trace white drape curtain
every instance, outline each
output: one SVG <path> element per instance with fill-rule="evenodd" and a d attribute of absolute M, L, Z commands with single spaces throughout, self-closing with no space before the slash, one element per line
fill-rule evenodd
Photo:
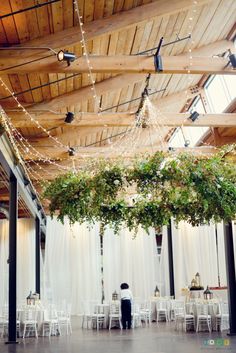
<path fill-rule="evenodd" d="M 17 224 L 17 296 L 19 306 L 23 301 L 24 305 L 26 302 L 26 298 L 30 291 L 35 292 L 35 223 L 34 219 L 18 219 Z"/>
<path fill-rule="evenodd" d="M 136 235 L 132 232 L 129 232 L 128 229 L 122 229 L 117 236 L 111 228 L 106 228 L 103 238 L 103 271 L 104 285 L 105 301 L 109 302 L 112 298 L 112 293 L 116 290 L 119 294 L 120 288 L 120 284 L 124 282 L 128 283 L 132 291 L 135 298 L 148 299 L 152 296 L 159 277 L 160 267 L 157 255 L 155 231 L 151 229 L 148 235 L 141 227 Z"/>
<path fill-rule="evenodd" d="M 101 261 L 100 248 L 99 223 L 95 224 L 92 228 L 88 228 L 85 224 L 76 224 L 71 227 L 67 219 L 64 225 L 59 222 L 54 217 L 53 219 L 47 218 L 46 242 L 44 270 L 43 276 L 45 281 L 43 295 L 45 300 L 51 301 L 59 305 L 64 302 L 72 304 L 72 314 L 80 314 L 82 311 L 82 305 L 84 300 L 96 300 L 101 301 Z"/>
<path fill-rule="evenodd" d="M 189 224 L 185 222 L 180 222 L 177 227 L 172 221 L 172 226 L 174 262 L 174 269 L 175 287 L 176 297 L 180 296 L 181 288 L 190 285 L 192 279 L 198 271 L 201 276 L 201 283 L 205 288 L 206 285 L 213 286 L 218 286 L 218 267 L 217 262 L 216 239 L 215 226 L 214 224 L 201 226 L 197 227 L 193 227 Z"/>
<path fill-rule="evenodd" d="M 222 221 L 221 223 L 220 223 L 216 225 L 217 229 L 217 240 L 218 260 L 218 264 L 219 278 L 220 286 L 227 286 L 226 268 L 225 257 L 225 252 L 224 233 L 224 226 Z"/>
<path fill-rule="evenodd" d="M 1 281 L 0 290 L 0 307 L 8 303 L 8 274 L 9 274 L 7 261 L 9 252 L 8 250 L 9 248 L 9 224 L 7 220 L 1 220 L 0 223 L 0 283 Z"/>
<path fill-rule="evenodd" d="M 35 291 L 35 228 L 33 219 L 18 219 L 17 224 L 17 301 L 18 305 L 26 301 L 26 298 L 30 291 Z M 1 280 L 0 291 L 0 307 L 8 303 L 8 283 L 9 267 L 7 263 L 9 255 L 9 224 L 8 220 L 0 220 L 0 276 Z"/>

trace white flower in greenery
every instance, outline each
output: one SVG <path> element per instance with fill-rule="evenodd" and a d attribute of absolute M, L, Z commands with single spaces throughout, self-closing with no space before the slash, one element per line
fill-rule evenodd
<path fill-rule="evenodd" d="M 114 183 L 116 186 L 120 184 L 120 182 L 117 178 L 115 181 L 114 179 Z"/>

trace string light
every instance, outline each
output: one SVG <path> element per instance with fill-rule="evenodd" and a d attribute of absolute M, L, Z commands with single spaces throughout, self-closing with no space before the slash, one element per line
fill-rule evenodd
<path fill-rule="evenodd" d="M 83 28 L 82 16 L 80 14 L 78 3 L 78 1 L 76 0 L 73 1 L 74 5 L 74 8 L 78 18 L 81 34 L 81 41 L 80 39 L 81 46 L 83 50 L 83 54 L 85 57 L 87 63 L 88 69 L 88 76 L 90 80 L 92 86 L 91 89 L 93 92 L 94 93 L 93 96 L 95 104 L 95 111 L 101 113 L 101 108 L 99 105 L 99 99 L 97 94 L 95 85 L 95 81 L 93 77 L 92 69 L 93 69 L 90 63 L 88 51 L 85 38 L 85 31 Z"/>
<path fill-rule="evenodd" d="M 7 92 L 11 95 L 16 102 L 18 108 L 21 108 L 27 118 L 28 118 L 33 122 L 35 123 L 38 129 L 40 129 L 51 139 L 58 145 L 62 148 L 66 150 L 68 150 L 68 146 L 64 145 L 63 143 L 59 141 L 57 137 L 52 136 L 39 122 L 39 121 L 34 118 L 24 107 L 18 100 L 18 99 L 12 91 L 10 90 L 1 77 L 0 78 L 1 86 L 3 86 Z"/>
<path fill-rule="evenodd" d="M 61 165 L 55 162 L 50 160 L 50 158 L 46 157 L 36 150 L 22 134 L 15 128 L 10 119 L 2 109 L 1 111 L 1 115 L 3 119 L 4 127 L 6 130 L 9 136 L 10 140 L 12 140 L 13 145 L 20 146 L 22 153 L 25 154 L 30 155 L 37 158 L 38 161 L 45 163 L 54 165 L 59 169 L 66 171 L 70 170 L 70 168 L 68 167 L 61 166 Z M 39 168 L 39 169 L 42 168 L 39 164 L 32 159 L 29 158 L 28 161 L 30 161 L 36 164 Z M 54 175 L 48 171 L 47 170 L 47 174 Z M 17 138 L 17 141 L 14 137 L 15 134 Z M 20 155 L 20 159 L 23 161 L 21 157 Z M 17 149 L 18 153 L 20 152 Z"/>

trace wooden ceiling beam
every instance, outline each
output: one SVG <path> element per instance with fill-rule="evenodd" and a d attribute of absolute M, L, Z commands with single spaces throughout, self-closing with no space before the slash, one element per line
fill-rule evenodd
<path fill-rule="evenodd" d="M 192 56 L 192 59 L 189 59 L 189 55 L 181 56 L 166 56 L 161 57 L 162 61 L 162 66 L 157 70 L 154 63 L 156 57 L 145 55 L 135 56 L 121 55 L 119 56 L 89 56 L 89 60 L 94 73 L 141 73 L 164 74 L 190 74 L 219 74 L 223 75 L 227 74 L 234 75 L 236 72 L 230 65 L 227 66 L 229 59 L 227 58 L 213 57 L 198 57 Z M 52 58 L 50 59 L 51 63 L 44 63 L 43 60 L 14 68 L 7 69 L 3 72 L 7 74 L 20 73 L 61 73 L 65 74 L 74 73 L 88 73 L 88 65 L 85 57 L 80 57 L 68 66 L 66 62 L 59 62 Z"/>
<path fill-rule="evenodd" d="M 65 116 L 64 114 L 55 115 L 55 114 L 50 113 L 37 116 L 34 113 L 33 116 L 43 127 L 47 129 L 55 127 L 65 127 L 69 129 L 89 127 L 93 128 L 94 127 L 121 127 L 119 126 L 127 127 L 134 126 L 136 120 L 135 113 L 104 113 L 100 116 L 94 113 L 82 113 L 75 116 L 75 120 L 70 124 L 64 122 Z M 206 114 L 200 114 L 198 118 L 193 122 L 189 118 L 189 113 L 173 113 L 162 111 L 161 113 L 157 113 L 156 119 L 148 123 L 152 126 L 164 126 L 175 127 L 179 126 L 224 127 L 236 127 L 236 113 Z M 10 115 L 13 125 L 17 128 L 34 128 L 35 124 L 32 120 L 24 118 L 25 116 L 17 112 L 12 112 Z"/>
<path fill-rule="evenodd" d="M 39 110 L 50 111 L 50 110 L 57 111 L 64 107 L 78 104 L 89 99 L 93 97 L 94 93 L 91 89 L 93 86 L 87 86 L 71 92 L 67 93 L 61 95 L 46 101 L 32 105 L 28 104 L 24 104 L 28 111 L 30 112 Z M 147 75 L 138 73 L 134 74 L 123 74 L 104 80 L 100 82 L 96 83 L 96 92 L 98 96 L 104 94 L 108 92 L 113 92 L 128 86 L 127 85 L 127 81 L 131 85 L 144 80 Z M 203 56 L 207 55 L 209 56 L 216 55 L 225 51 L 230 46 L 232 46 L 232 42 L 226 41 L 218 41 L 211 44 L 193 50 L 192 55 L 196 56 L 201 55 Z M 17 109 L 17 105 L 14 99 L 9 98 L 1 101 L 1 104 L 5 110 L 15 108 Z"/>
<path fill-rule="evenodd" d="M 156 17 L 161 17 L 178 13 L 192 8 L 192 1 L 186 0 L 174 0 L 170 1 L 162 0 L 158 0 L 151 3 L 136 7 L 127 11 L 123 11 L 108 17 L 85 23 L 84 24 L 83 28 L 86 34 L 86 41 L 94 39 L 97 37 L 105 35 L 128 28 L 152 19 Z M 41 38 L 34 39 L 23 44 L 19 47 L 42 47 L 45 49 L 33 50 L 19 50 L 14 53 L 19 57 L 22 56 L 26 58 L 33 58 L 34 56 L 39 54 L 48 56 L 49 51 L 44 48 L 51 48 L 56 51 L 74 46 L 80 44 L 81 39 L 81 33 L 78 25 L 56 33 L 45 36 Z M 202 6 L 212 1 L 213 0 L 197 0 L 197 6 Z M 9 49 L 8 51 L 3 51 L 8 58 L 12 55 L 15 55 Z"/>
<path fill-rule="evenodd" d="M 73 68 L 78 69 L 79 60 L 82 58 L 77 59 L 75 63 L 72 63 L 68 68 L 66 64 L 56 62 L 57 58 L 54 56 L 38 57 L 36 62 L 27 61 L 23 55 L 18 55 L 13 50 L 9 58 L 4 55 L 5 51 L 0 51 L 1 54 L 0 59 L 0 73 L 3 74 L 12 73 L 16 73 L 41 72 L 41 70 L 45 70 L 45 72 L 53 73 L 49 70 L 54 70 L 57 72 L 61 72 L 62 69 L 68 72 Z M 233 41 L 228 40 L 224 39 L 224 40 L 217 41 L 192 50 L 192 56 L 197 56 L 212 57 L 212 56 L 224 53 L 230 50 L 233 54 L 235 51 L 235 47 Z M 186 52 L 182 53 L 177 56 L 186 56 Z M 82 70 L 85 70 L 83 63 Z"/>
<path fill-rule="evenodd" d="M 76 153 L 72 160 L 76 161 L 77 160 L 86 162 L 86 158 L 120 158 L 122 153 L 124 158 L 134 158 L 137 154 L 153 153 L 161 150 L 168 151 L 168 147 L 163 148 L 159 145 L 153 146 L 138 147 L 133 149 L 131 147 L 129 151 L 124 151 L 124 148 L 120 147 L 121 148 L 101 147 L 80 147 L 76 148 Z M 60 158 L 55 158 L 55 152 L 52 148 L 48 148 L 40 147 L 36 149 L 41 153 L 45 153 L 46 149 L 47 151 L 48 158 L 51 158 L 52 160 L 56 160 L 56 163 L 64 167 L 68 166 L 71 167 L 72 159 L 67 152 L 60 153 Z M 188 148 L 182 147 L 184 148 L 176 148 L 170 152 L 174 154 L 176 153 L 187 152 L 192 153 L 198 155 L 210 155 L 216 153 L 217 149 L 213 147 L 200 147 Z M 33 158 L 29 158 L 28 154 L 24 156 L 26 161 L 37 161 L 41 164 L 41 161 L 37 160 L 37 157 Z M 43 165 L 47 165 L 47 170 L 51 170 L 49 168 L 57 169 L 55 165 L 42 162 L 42 166 Z M 32 162 L 32 166 L 35 171 L 43 171 Z"/>

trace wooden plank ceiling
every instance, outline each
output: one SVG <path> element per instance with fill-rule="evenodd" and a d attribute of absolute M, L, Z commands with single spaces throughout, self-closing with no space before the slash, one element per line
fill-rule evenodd
<path fill-rule="evenodd" d="M 4 85 L 0 85 L 0 103 L 16 128 L 14 135 L 23 157 L 27 161 L 28 171 L 35 183 L 46 178 L 50 179 L 72 167 L 79 167 L 89 156 L 97 158 L 102 155 L 108 157 L 130 154 L 147 147 L 152 151 L 163 148 L 171 134 L 170 126 L 186 124 L 186 116 L 179 116 L 181 122 L 170 123 L 174 113 L 184 112 L 195 97 L 202 93 L 201 86 L 208 76 L 201 74 L 177 74 L 169 73 L 160 75 L 152 73 L 149 84 L 150 92 L 149 97 L 157 109 L 158 121 L 148 129 L 138 130 L 135 124 L 134 114 L 137 110 L 146 81 L 146 74 L 141 72 L 116 74 L 120 71 L 99 70 L 99 65 L 92 78 L 95 83 L 95 90 L 101 110 L 105 112 L 98 115 L 90 78 L 85 68 L 81 74 L 79 69 L 75 72 L 64 64 L 61 71 L 40 70 L 36 62 L 54 62 L 57 66 L 57 59 L 51 50 L 41 49 L 46 46 L 56 51 L 67 49 L 79 58 L 82 56 L 81 34 L 76 7 L 72 0 L 59 0 L 47 5 L 5 17 L 5 15 L 40 4 L 46 4 L 46 0 L 3 0 L 0 4 L 0 46 L 5 49 L 0 50 L 0 76 L 9 89 L 14 93 L 22 107 L 18 105 Z M 164 37 L 164 44 L 189 36 L 191 31 L 191 38 L 162 48 L 160 55 L 186 57 L 191 63 L 191 57 L 210 57 L 223 54 L 229 49 L 233 50 L 233 39 L 235 35 L 236 0 L 177 0 L 173 1 L 155 0 L 78 0 L 79 11 L 82 18 L 87 50 L 88 55 L 112 56 L 133 55 L 158 46 L 160 38 Z M 224 126 L 218 132 L 230 137 L 230 142 L 235 141 L 236 133 L 235 128 Z M 67 111 L 75 114 L 75 121 L 69 125 L 64 120 Z M 216 115 L 209 118 L 214 128 L 222 117 Z M 28 64 L 29 71 L 18 65 L 34 61 L 34 64 Z M 75 156 L 70 157 L 67 148 L 75 148 Z M 25 50 L 9 50 L 16 46 L 25 47 Z M 235 125 L 235 114 L 231 118 L 232 124 L 228 122 L 228 126 Z M 217 140 L 207 138 L 214 145 Z M 36 50 L 27 47 L 41 48 Z M 35 118 L 40 125 L 35 124 Z M 163 124 L 168 120 L 170 124 Z"/>

